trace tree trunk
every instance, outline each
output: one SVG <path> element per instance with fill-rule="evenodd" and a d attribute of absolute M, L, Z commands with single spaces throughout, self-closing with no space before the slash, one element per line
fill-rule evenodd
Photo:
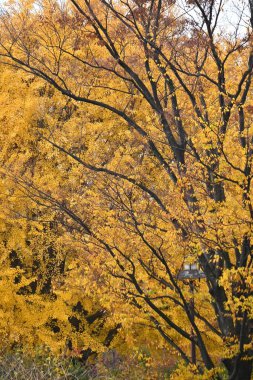
<path fill-rule="evenodd" d="M 229 359 L 225 359 L 223 362 L 228 371 L 229 375 L 229 380 L 251 380 L 252 368 L 252 360 Z"/>

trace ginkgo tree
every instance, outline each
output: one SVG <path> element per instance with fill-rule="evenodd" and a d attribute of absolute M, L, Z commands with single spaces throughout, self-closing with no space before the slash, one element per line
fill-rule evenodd
<path fill-rule="evenodd" d="M 253 2 L 244 0 L 237 8 L 230 1 L 216 0 L 167 1 L 163 0 L 108 1 L 104 0 L 71 0 L 67 2 L 9 3 L 1 13 L 1 44 L 0 53 L 2 62 L 24 72 L 25 76 L 37 76 L 68 99 L 63 111 L 65 116 L 52 117 L 58 108 L 41 100 L 41 106 L 34 110 L 37 138 L 42 146 L 51 146 L 52 156 L 57 155 L 57 169 L 64 177 L 63 183 L 56 181 L 53 172 L 46 171 L 50 165 L 38 166 L 33 175 L 16 179 L 34 199 L 40 199 L 46 205 L 53 205 L 66 225 L 76 228 L 83 243 L 94 257 L 92 274 L 103 272 L 100 289 L 102 300 L 113 308 L 111 298 L 114 293 L 118 307 L 133 307 L 150 321 L 162 337 L 189 364 L 188 344 L 193 341 L 198 349 L 198 365 L 194 370 L 202 374 L 205 369 L 213 376 L 219 377 L 217 365 L 221 357 L 231 379 L 250 379 L 252 368 L 252 190 L 252 87 L 251 82 L 253 63 L 252 48 Z M 177 274 L 185 261 L 198 262 L 206 277 L 200 284 L 195 283 L 195 309 L 192 313 L 190 287 L 178 280 Z"/>
<path fill-rule="evenodd" d="M 74 242 L 73 232 L 63 228 L 53 207 L 47 208 L 42 203 L 31 198 L 17 180 L 19 176 L 33 176 L 36 169 L 47 166 L 47 173 L 54 171 L 54 178 L 62 181 L 50 150 L 41 148 L 38 156 L 39 141 L 34 140 L 32 125 L 34 121 L 32 109 L 42 106 L 38 101 L 43 93 L 45 102 L 49 96 L 52 104 L 52 93 L 30 78 L 16 76 L 16 88 L 22 89 L 22 97 L 15 91 L 15 87 L 9 80 L 15 72 L 5 65 L 1 69 L 0 88 L 2 108 L 0 112 L 1 169 L 0 178 L 0 219 L 1 253 L 0 290 L 2 301 L 0 309 L 1 318 L 0 331 L 2 350 L 17 347 L 22 348 L 31 354 L 46 346 L 54 353 L 75 356 L 85 363 L 89 356 L 94 356 L 107 350 L 118 333 L 120 325 L 99 300 L 95 293 L 85 288 L 83 277 L 88 265 L 84 257 L 82 244 Z M 116 344 L 122 345 L 122 336 L 117 338 Z M 82 274 L 78 269 L 82 264 Z M 41 171 L 41 179 L 43 182 L 43 171 Z M 38 118 L 37 123 L 42 123 Z M 128 349 L 125 343 L 124 349 Z"/>

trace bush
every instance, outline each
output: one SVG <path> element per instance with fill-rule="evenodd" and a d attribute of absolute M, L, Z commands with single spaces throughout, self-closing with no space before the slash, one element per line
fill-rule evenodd
<path fill-rule="evenodd" d="M 21 353 L 18 352 L 5 354 L 0 358 L 0 380 L 77 380 L 97 380 L 101 378 L 97 375 L 94 367 L 85 367 L 78 364 L 74 364 L 69 360 L 53 357 L 52 356 L 44 357 L 35 356 L 34 358 L 28 357 Z"/>
<path fill-rule="evenodd" d="M 163 380 L 168 379 L 169 369 L 164 367 L 159 367 L 150 368 L 147 363 L 139 360 L 137 358 L 123 357 L 112 351 L 110 351 L 101 356 L 96 358 L 96 362 L 85 366 L 80 363 L 77 358 L 65 358 L 58 356 L 53 356 L 49 351 L 39 350 L 32 356 L 21 350 L 11 351 L 3 350 L 0 354 L 0 380 L 124 380 L 128 379 L 135 380 Z"/>

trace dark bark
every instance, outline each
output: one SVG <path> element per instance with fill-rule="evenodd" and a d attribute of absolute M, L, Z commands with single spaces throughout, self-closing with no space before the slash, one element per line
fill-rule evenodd
<path fill-rule="evenodd" d="M 251 380 L 252 368 L 252 359 L 248 360 L 244 360 L 240 359 L 236 358 L 232 359 L 224 359 L 223 362 L 225 366 L 227 369 L 229 376 L 229 380 Z"/>

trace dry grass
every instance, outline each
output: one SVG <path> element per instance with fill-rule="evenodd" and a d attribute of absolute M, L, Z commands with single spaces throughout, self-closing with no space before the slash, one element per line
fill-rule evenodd
<path fill-rule="evenodd" d="M 78 365 L 74 365 L 69 361 L 61 359 L 56 359 L 51 357 L 35 358 L 26 358 L 23 354 L 15 353 L 11 354 L 6 354 L 0 358 L 0 380 L 94 380 L 103 379 L 95 373 L 97 371 L 92 367 L 88 368 Z"/>
<path fill-rule="evenodd" d="M 112 361 L 109 355 L 96 362 L 94 365 L 84 366 L 78 363 L 73 363 L 72 360 L 45 354 L 37 354 L 33 357 L 28 356 L 20 351 L 10 352 L 0 352 L 0 380 L 150 380 L 159 380 L 168 379 L 168 371 L 163 371 L 151 370 L 147 368 L 141 363 L 125 358 L 118 358 Z"/>

